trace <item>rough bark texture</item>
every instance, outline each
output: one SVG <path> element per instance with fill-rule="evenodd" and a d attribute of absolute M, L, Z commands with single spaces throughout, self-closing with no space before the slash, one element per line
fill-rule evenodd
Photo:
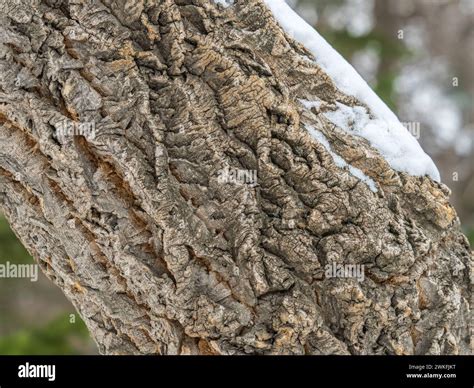
<path fill-rule="evenodd" d="M 242 0 L 225 9 L 208 0 L 0 0 L 0 204 L 13 228 L 49 278 L 59 286 L 80 312 L 102 353 L 217 354 L 443 354 L 470 353 L 470 311 L 472 259 L 467 239 L 460 233 L 457 215 L 448 201 L 449 190 L 442 184 L 396 172 L 365 140 L 349 135 L 328 122 L 320 113 L 338 101 L 351 105 L 361 103 L 337 90 L 331 79 L 309 59 L 311 55 L 283 32 L 260 0 Z M 328 138 L 334 151 L 377 182 L 377 194 L 343 168 L 337 167 L 328 151 L 308 134 L 303 124 L 313 125 Z M 96 138 L 57 137 L 57 125 L 65 121 L 96 122 Z M 332 263 L 365 264 L 365 280 L 325 277 L 325 266 Z M 227 167 L 258 171 L 258 186 L 221 183 L 218 173 Z M 301 107 L 298 98 L 322 101 L 320 110 Z"/>

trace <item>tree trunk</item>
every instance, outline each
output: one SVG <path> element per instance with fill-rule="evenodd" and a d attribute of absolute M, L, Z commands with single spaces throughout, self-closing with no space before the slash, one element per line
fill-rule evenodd
<path fill-rule="evenodd" d="M 228 8 L 207 0 L 2 0 L 0 68 L 0 205 L 14 230 L 49 278 L 62 289 L 80 313 L 103 354 L 449 354 L 470 353 L 470 312 L 472 257 L 467 239 L 460 233 L 458 217 L 448 201 L 449 188 L 426 177 L 416 177 L 395 171 L 368 142 L 334 127 L 316 111 L 300 105 L 299 99 L 321 99 L 323 109 L 338 100 L 352 106 L 356 100 L 337 89 L 332 79 L 313 62 L 309 51 L 286 35 L 261 0 L 240 0 Z M 312 125 L 328 139 L 333 150 L 377 183 L 377 191 L 335 163 L 329 150 L 306 131 L 304 125 Z M 328 270 L 349 264 L 363 266 L 363 278 L 328 276 Z"/>

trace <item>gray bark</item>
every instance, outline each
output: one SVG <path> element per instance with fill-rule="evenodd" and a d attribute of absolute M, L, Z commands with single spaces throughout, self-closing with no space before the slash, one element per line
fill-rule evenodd
<path fill-rule="evenodd" d="M 415 177 L 394 171 L 365 140 L 347 134 L 325 120 L 319 111 L 302 108 L 297 99 L 322 99 L 321 111 L 339 102 L 362 104 L 338 90 L 330 78 L 308 58 L 312 55 L 284 33 L 260 0 L 242 0 L 225 9 L 207 0 L 0 0 L 1 17 L 0 38 L 0 204 L 13 228 L 48 277 L 61 288 L 80 313 L 103 354 L 469 354 L 472 257 L 467 239 L 460 233 L 457 215 L 448 200 L 449 188 L 426 177 Z M 328 151 L 308 134 L 303 124 L 312 124 L 328 138 L 335 152 L 377 182 L 377 194 L 343 168 L 337 167 Z M 333 263 L 365 265 L 365 280 L 327 277 L 324 270 Z M 257 171 L 258 185 L 223 183 L 218 174 L 226 168 Z M 65 123 L 95 123 L 96 136 L 59 136 L 58 128 Z"/>

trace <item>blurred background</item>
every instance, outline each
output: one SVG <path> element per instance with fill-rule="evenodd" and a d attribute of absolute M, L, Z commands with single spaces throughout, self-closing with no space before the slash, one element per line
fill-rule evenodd
<path fill-rule="evenodd" d="M 68 301 L 60 290 L 38 270 L 38 282 L 33 282 L 28 279 L 0 278 L 0 355 L 48 355 L 97 354 L 96 347 L 89 335 L 87 329 L 72 305 Z M 0 265 L 8 262 L 18 264 L 32 264 L 34 261 L 12 232 L 4 217 L 0 214 Z"/>
<path fill-rule="evenodd" d="M 474 141 L 474 0 L 287 0 L 308 22 L 317 27 L 318 31 L 356 68 L 378 94 L 398 115 L 402 122 L 418 123 L 420 131 L 419 141 L 424 149 L 433 159 L 441 172 L 442 180 L 452 191 L 451 199 L 458 212 L 464 230 L 472 244 L 474 240 L 474 163 L 472 149 Z M 0 354 L 93 354 L 97 352 L 80 317 L 61 292 L 41 274 L 38 282 L 32 282 L 28 279 L 0 279 Z M 32 259 L 18 241 L 0 213 L 0 263 L 34 263 Z"/>

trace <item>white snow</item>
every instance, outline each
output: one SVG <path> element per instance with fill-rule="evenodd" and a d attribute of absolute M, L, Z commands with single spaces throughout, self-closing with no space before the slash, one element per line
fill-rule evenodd
<path fill-rule="evenodd" d="M 376 193 L 378 191 L 375 182 L 369 177 L 365 174 L 359 169 L 353 166 L 348 164 L 342 157 L 334 152 L 331 147 L 329 142 L 322 132 L 317 130 L 313 127 L 309 125 L 305 125 L 305 127 L 311 135 L 323 145 L 332 157 L 336 165 L 341 168 L 347 168 L 350 174 L 354 176 L 365 183 L 369 188 L 372 192 Z"/>
<path fill-rule="evenodd" d="M 310 110 L 310 109 L 314 108 L 319 109 L 321 105 L 321 101 L 312 101 L 304 99 L 299 99 L 299 102 L 306 108 Z"/>
<path fill-rule="evenodd" d="M 396 116 L 367 84 L 352 66 L 321 37 L 317 32 L 286 4 L 285 0 L 264 0 L 283 29 L 292 37 L 308 48 L 314 56 L 317 64 L 332 78 L 336 86 L 344 93 L 355 97 L 370 109 L 370 114 L 362 107 L 349 107 L 338 105 L 339 109 L 331 113 L 327 112 L 327 117 L 336 125 L 355 135 L 366 138 L 374 148 L 376 148 L 394 169 L 416 176 L 428 175 L 436 181 L 440 181 L 440 175 L 435 165 L 416 140 L 400 122 Z M 364 128 L 356 120 L 362 117 L 364 118 Z"/>
<path fill-rule="evenodd" d="M 234 0 L 214 0 L 214 3 L 222 5 L 225 9 L 226 8 L 234 4 Z"/>
<path fill-rule="evenodd" d="M 372 146 L 378 150 L 385 158 L 390 165 L 397 171 L 406 171 L 407 165 L 410 169 L 410 175 L 422 176 L 426 174 L 430 176 L 435 180 L 439 180 L 439 174 L 433 162 L 422 150 L 418 142 L 400 122 L 388 121 L 380 119 L 372 119 L 367 111 L 366 107 L 356 106 L 352 107 L 336 102 L 337 110 L 324 112 L 324 116 L 336 126 L 351 134 L 362 137 L 368 140 Z"/>

